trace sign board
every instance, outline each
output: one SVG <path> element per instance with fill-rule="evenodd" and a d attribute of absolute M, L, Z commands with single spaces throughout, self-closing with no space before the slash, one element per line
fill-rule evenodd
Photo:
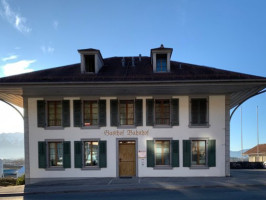
<path fill-rule="evenodd" d="M 3 160 L 0 159 L 0 178 L 3 177 Z"/>
<path fill-rule="evenodd" d="M 138 151 L 138 157 L 141 158 L 146 158 L 147 156 L 146 155 L 146 151 Z"/>

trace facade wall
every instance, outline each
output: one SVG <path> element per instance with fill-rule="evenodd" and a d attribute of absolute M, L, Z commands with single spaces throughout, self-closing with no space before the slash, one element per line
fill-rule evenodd
<path fill-rule="evenodd" d="M 70 100 L 70 116 L 71 126 L 60 130 L 51 130 L 37 127 L 37 100 L 43 100 L 40 98 L 28 98 L 29 143 L 29 161 L 30 169 L 28 177 L 32 179 L 45 178 L 62 178 L 85 177 L 118 177 L 118 160 L 117 143 L 118 139 L 134 139 L 137 141 L 136 146 L 136 151 L 142 151 L 146 152 L 146 140 L 151 140 L 155 138 L 167 138 L 175 140 L 179 140 L 179 167 L 175 167 L 170 169 L 155 169 L 147 166 L 147 158 L 137 158 L 137 168 L 136 172 L 138 177 L 187 177 L 191 176 L 195 177 L 210 176 L 225 176 L 225 100 L 225 96 L 220 96 L 209 96 L 209 121 L 210 127 L 206 128 L 193 128 L 189 127 L 189 96 L 173 96 L 173 98 L 179 98 L 179 126 L 174 126 L 170 128 L 155 128 L 151 126 L 146 126 L 146 99 L 152 97 L 135 97 L 143 100 L 143 126 L 135 128 L 124 129 L 110 126 L 110 100 L 117 97 L 100 97 L 106 100 L 106 108 L 107 126 L 96 129 L 83 129 L 73 126 L 73 100 L 80 99 L 79 97 L 71 98 L 65 97 L 64 100 Z M 103 168 L 96 170 L 83 170 L 78 168 L 74 168 L 74 141 L 79 141 L 82 139 L 99 139 L 107 141 L 107 168 Z M 63 170 L 52 170 L 40 169 L 38 166 L 38 141 L 44 141 L 49 139 L 63 139 L 71 142 L 71 167 Z M 216 140 L 216 166 L 204 169 L 194 169 L 187 167 L 183 167 L 183 141 L 191 138 L 206 138 Z M 131 135 L 130 132 L 135 130 L 141 131 L 145 131 L 147 135 Z M 118 130 L 121 134 L 120 136 L 109 134 Z"/>

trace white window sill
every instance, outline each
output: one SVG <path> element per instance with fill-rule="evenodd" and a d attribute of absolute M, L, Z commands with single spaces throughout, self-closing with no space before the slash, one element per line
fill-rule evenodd
<path fill-rule="evenodd" d="M 93 126 L 82 126 L 81 129 L 100 129 L 100 127 L 95 125 Z"/>
<path fill-rule="evenodd" d="M 188 127 L 191 128 L 208 128 L 211 126 L 208 124 L 204 125 L 206 124 L 202 125 L 195 125 L 189 124 Z"/>
<path fill-rule="evenodd" d="M 102 169 L 98 167 L 100 166 L 85 166 L 80 169 L 85 170 L 100 170 Z"/>
<path fill-rule="evenodd" d="M 49 126 L 51 127 L 46 127 L 43 129 L 48 130 L 64 130 L 64 127 L 60 126 Z"/>
<path fill-rule="evenodd" d="M 44 170 L 48 171 L 65 171 L 65 168 L 61 167 L 49 167 Z"/>
<path fill-rule="evenodd" d="M 170 125 L 155 125 L 152 127 L 157 128 L 172 128 L 172 126 Z"/>
<path fill-rule="evenodd" d="M 199 166 L 191 166 L 190 169 L 209 169 L 209 167 L 207 166 L 203 166 L 197 165 Z"/>
<path fill-rule="evenodd" d="M 171 166 L 156 166 L 152 169 L 157 170 L 171 170 L 174 168 Z"/>
<path fill-rule="evenodd" d="M 137 127 L 134 125 L 121 125 L 116 128 L 120 129 L 134 129 Z"/>

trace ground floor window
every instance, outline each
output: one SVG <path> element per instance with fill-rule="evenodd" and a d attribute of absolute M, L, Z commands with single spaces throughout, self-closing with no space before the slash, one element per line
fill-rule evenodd
<path fill-rule="evenodd" d="M 216 140 L 211 140 L 200 138 L 199 139 L 183 140 L 183 166 L 186 167 L 198 168 L 199 167 L 215 167 L 216 165 Z"/>
<path fill-rule="evenodd" d="M 63 165 L 63 142 L 48 142 L 48 148 L 49 154 L 48 152 L 49 158 L 49 166 L 52 167 L 62 167 Z"/>
<path fill-rule="evenodd" d="M 99 157 L 98 153 L 99 147 L 99 142 L 97 141 L 86 141 L 83 143 L 84 147 L 84 164 L 85 168 L 87 166 L 98 166 L 99 162 Z"/>
<path fill-rule="evenodd" d="M 194 165 L 206 165 L 206 140 L 192 140 L 192 159 L 191 164 Z"/>
<path fill-rule="evenodd" d="M 88 139 L 84 139 L 81 141 L 74 141 L 74 164 L 75 168 L 82 168 L 86 170 L 88 169 L 105 168 L 107 167 L 107 141 L 89 139 L 88 137 Z"/>
<path fill-rule="evenodd" d="M 165 139 L 146 140 L 147 148 L 147 167 L 165 168 L 178 167 L 179 167 L 179 140 L 173 140 L 169 139 L 169 141 L 167 138 Z"/>
<path fill-rule="evenodd" d="M 156 165 L 170 165 L 170 141 L 168 140 L 156 140 L 155 143 L 155 161 Z"/>
<path fill-rule="evenodd" d="M 39 168 L 66 168 L 71 168 L 71 148 L 70 141 L 54 141 L 48 140 L 50 141 L 39 141 L 38 144 L 38 160 Z"/>

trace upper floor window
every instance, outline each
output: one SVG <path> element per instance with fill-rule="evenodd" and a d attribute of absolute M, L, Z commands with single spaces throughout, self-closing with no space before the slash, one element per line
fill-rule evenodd
<path fill-rule="evenodd" d="M 110 101 L 111 107 L 110 111 L 111 119 L 111 126 L 142 126 L 142 100 L 138 99 L 134 100 L 112 100 Z"/>
<path fill-rule="evenodd" d="M 74 127 L 78 127 L 87 128 L 92 127 L 90 128 L 95 128 L 103 126 L 106 126 L 106 100 L 74 100 L 73 103 L 74 112 L 73 113 L 74 123 Z"/>
<path fill-rule="evenodd" d="M 146 102 L 146 125 L 149 126 L 169 126 L 167 127 L 179 125 L 179 99 L 147 99 Z"/>
<path fill-rule="evenodd" d="M 156 54 L 156 72 L 167 72 L 167 54 Z"/>
<path fill-rule="evenodd" d="M 48 112 L 47 119 L 48 125 L 49 127 L 54 126 L 62 126 L 62 101 L 47 101 L 47 108 Z"/>
<path fill-rule="evenodd" d="M 170 125 L 170 100 L 155 100 L 155 123 L 158 125 Z"/>
<path fill-rule="evenodd" d="M 190 115 L 190 125 L 193 126 L 208 126 L 208 102 L 207 98 L 191 98 L 190 104 L 190 108 L 191 112 Z"/>
<path fill-rule="evenodd" d="M 69 127 L 70 125 L 70 101 L 68 100 L 46 100 L 48 101 L 42 100 L 38 100 L 37 103 L 37 123 L 38 127 L 48 128 Z"/>
<path fill-rule="evenodd" d="M 121 100 L 119 103 L 119 111 L 120 125 L 134 125 L 134 101 L 132 100 Z"/>
<path fill-rule="evenodd" d="M 93 126 L 98 125 L 98 118 L 99 114 L 98 107 L 98 102 L 96 101 L 83 101 L 83 126 Z"/>
<path fill-rule="evenodd" d="M 85 61 L 85 70 L 86 72 L 90 72 L 95 73 L 95 55 L 84 55 Z"/>

